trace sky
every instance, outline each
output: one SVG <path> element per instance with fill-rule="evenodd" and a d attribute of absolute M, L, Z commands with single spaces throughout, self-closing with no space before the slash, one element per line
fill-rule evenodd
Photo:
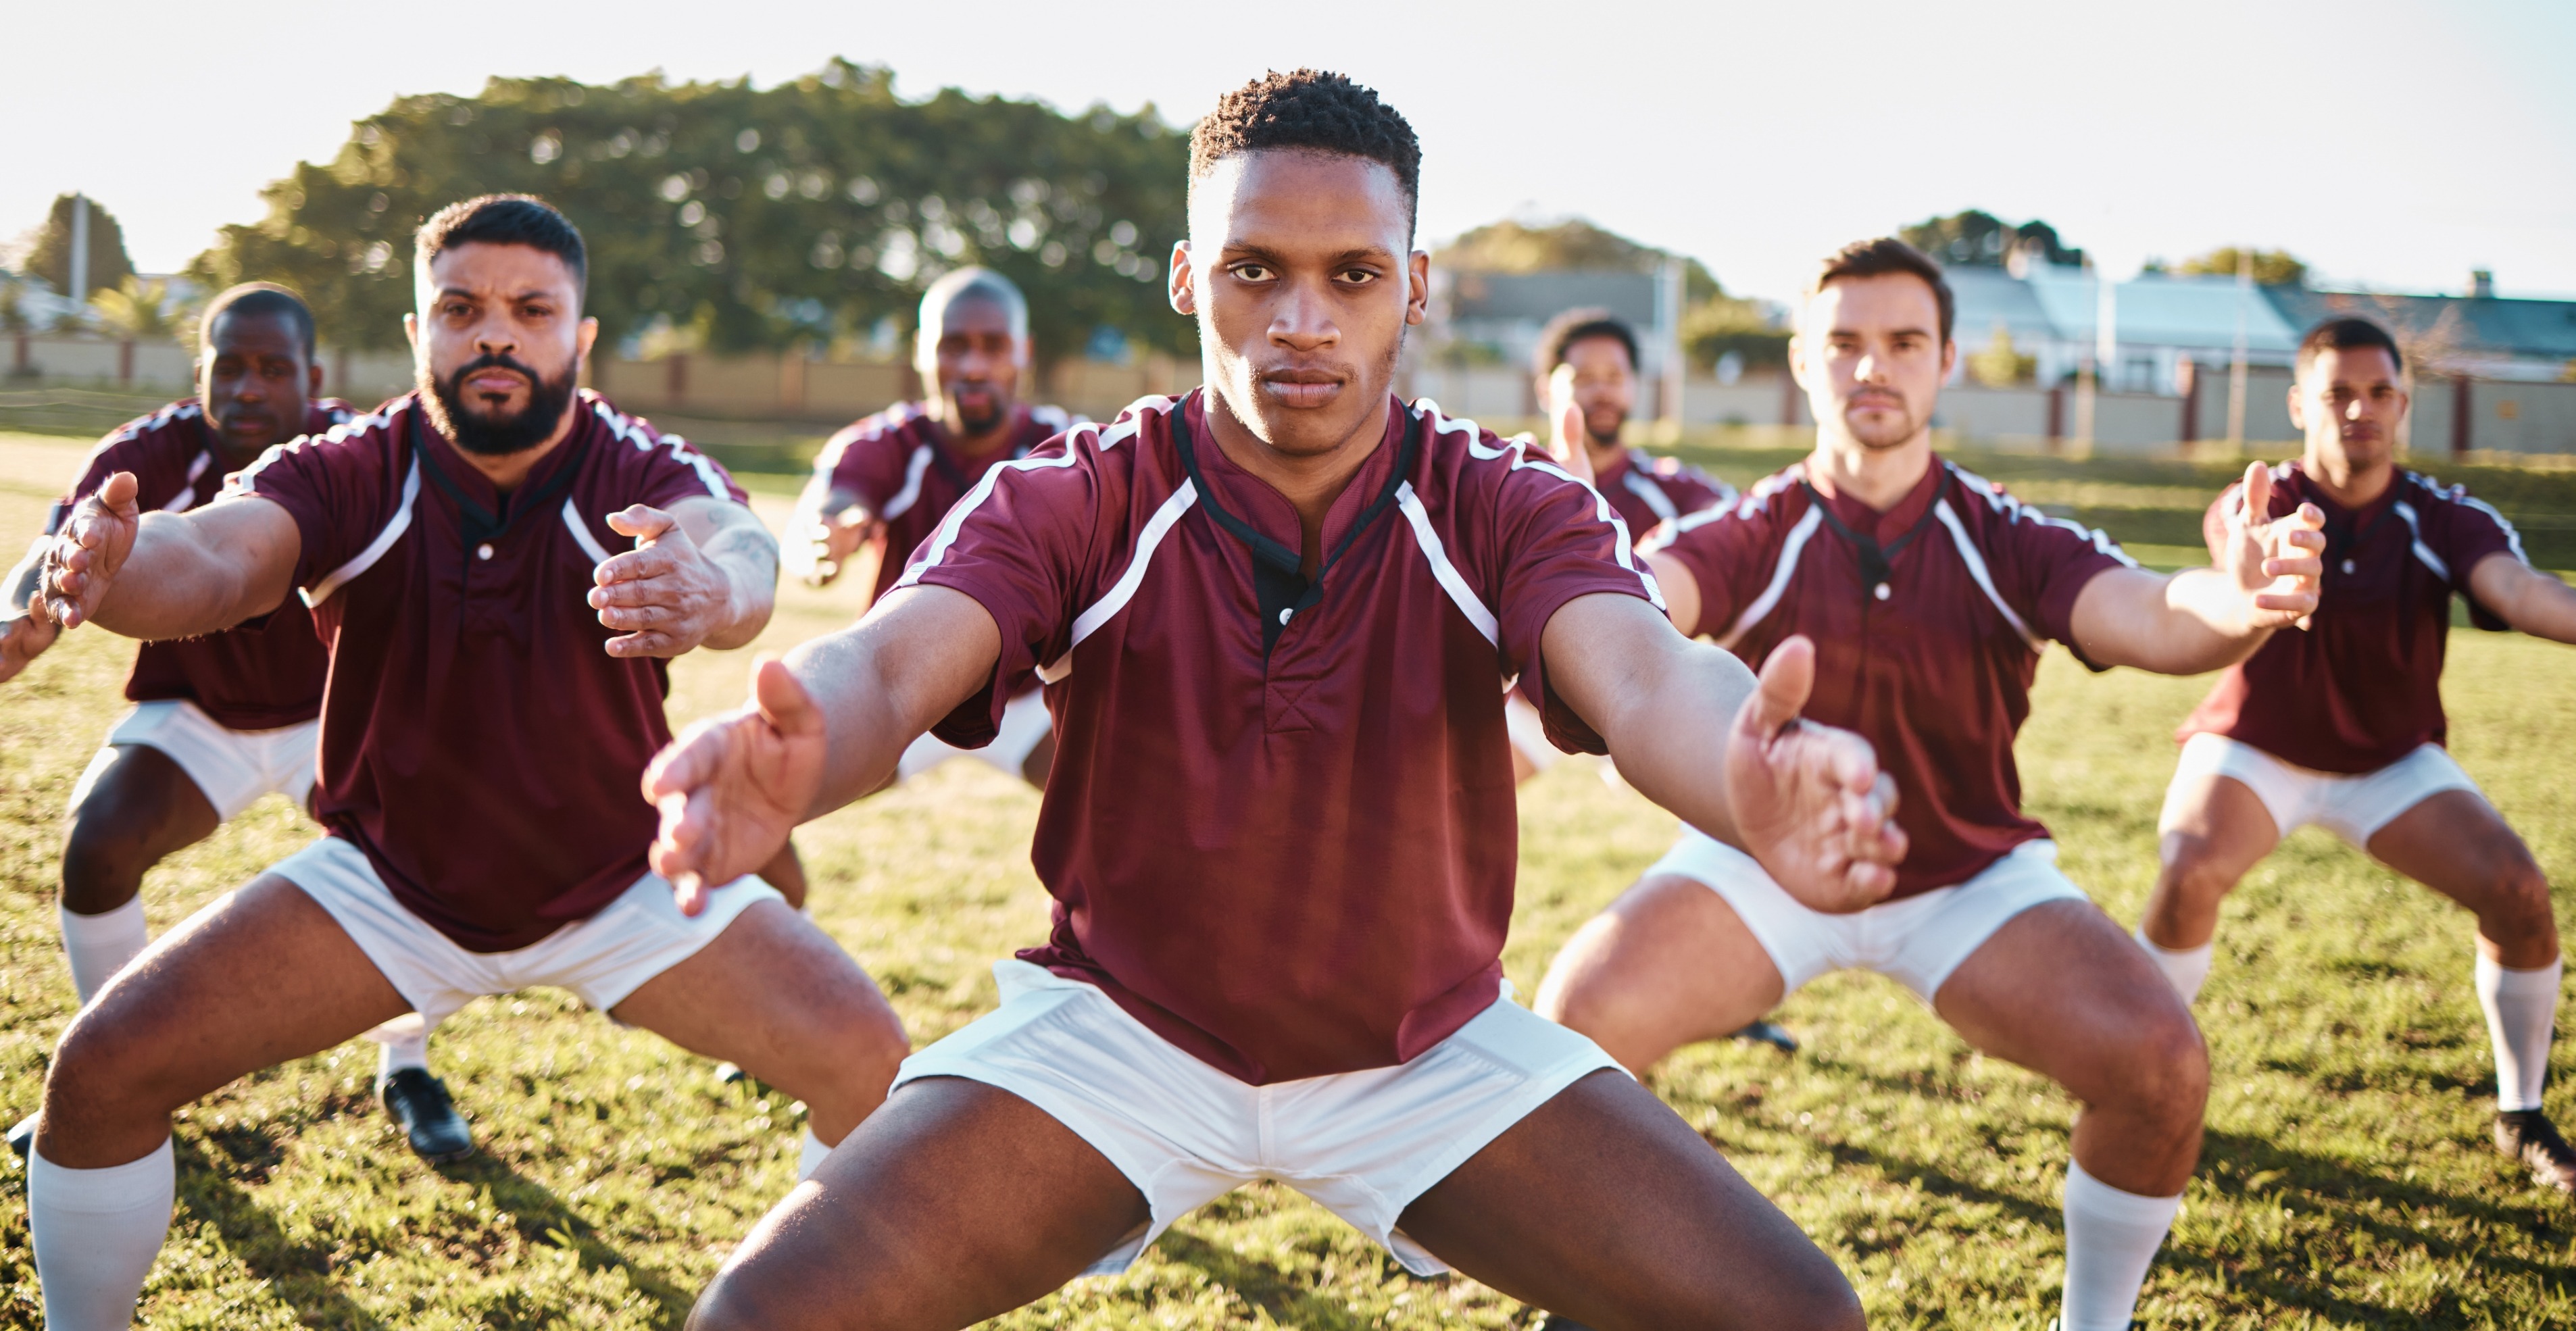
<path fill-rule="evenodd" d="M 1317 0 L 1295 6 L 1032 2 L 894 6 L 783 0 L 625 0 L 616 6 L 525 0 L 499 11 L 278 0 L 243 12 L 142 2 L 31 7 L 12 16 L 8 75 L 0 80 L 0 238 L 35 225 L 56 193 L 80 188 L 117 213 L 138 268 L 170 272 L 209 244 L 220 224 L 257 220 L 261 184 L 336 153 L 352 122 L 406 93 L 474 93 L 492 75 L 566 75 L 598 83 L 659 68 L 675 79 L 785 81 L 839 56 L 891 68 L 906 97 L 948 86 L 1077 107 L 1153 105 L 1178 125 L 1263 68 L 1337 68 L 1376 88 L 1414 124 L 1425 148 L 1421 229 L 1433 241 L 1502 217 L 1584 217 L 1643 242 L 1698 257 L 1735 293 L 1788 299 L 1817 257 L 1846 241 L 1963 208 L 2048 221 L 2118 274 L 2232 243 L 2291 250 L 2330 285 L 2456 293 L 2472 268 L 2491 268 L 2500 294 L 2576 297 L 2576 82 L 2550 64 L 2576 50 L 2576 5 L 2560 0 L 2448 0 L 2444 3 L 2159 0 L 2152 4 L 1648 4 Z"/>

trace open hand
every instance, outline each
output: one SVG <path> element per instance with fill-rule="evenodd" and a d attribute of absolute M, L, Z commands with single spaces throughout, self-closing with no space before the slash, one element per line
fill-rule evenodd
<path fill-rule="evenodd" d="M 1559 466 L 1587 484 L 1594 484 L 1596 477 L 1590 458 L 1588 427 L 1583 409 L 1573 396 L 1571 366 L 1561 366 L 1551 380 L 1551 397 L 1560 404 L 1551 421 L 1550 451 Z"/>
<path fill-rule="evenodd" d="M 1893 780 L 1881 772 L 1870 744 L 1855 733 L 1804 721 L 1797 715 L 1812 690 L 1815 649 L 1805 637 L 1791 637 L 1771 652 L 1761 671 L 1756 692 L 1745 701 L 1728 736 L 1723 758 L 1730 804 L 1744 847 L 1786 892 L 1814 910 L 1839 913 L 1861 909 L 1884 899 L 1895 886 L 1894 867 L 1905 854 L 1907 839 L 1893 819 L 1898 796 Z"/>
<path fill-rule="evenodd" d="M 56 624 L 32 610 L 0 622 L 0 682 L 5 682 L 22 672 L 35 657 L 42 654 L 59 637 L 60 629 Z"/>
<path fill-rule="evenodd" d="M 136 477 L 119 471 L 75 507 L 45 554 L 39 585 L 30 609 L 58 629 L 74 628 L 93 617 L 134 546 L 140 523 Z"/>
<path fill-rule="evenodd" d="M 623 633 L 604 644 L 612 657 L 675 657 L 690 651 L 733 620 L 733 576 L 705 555 L 672 514 L 648 506 L 634 505 L 608 516 L 610 529 L 636 539 L 636 548 L 599 563 L 594 574 L 596 585 L 587 597 L 603 625 Z"/>
<path fill-rule="evenodd" d="M 2306 628 L 2319 600 L 2325 543 L 2323 512 L 2313 503 L 2304 503 L 2294 512 L 2276 519 L 2268 519 L 2273 484 L 2269 469 L 2259 462 L 2249 463 L 2243 482 L 2243 505 L 2228 515 L 2224 556 L 2226 568 L 2251 600 L 2250 625 L 2257 629 Z"/>
<path fill-rule="evenodd" d="M 788 543 L 796 572 L 809 586 L 820 587 L 830 584 L 845 570 L 851 558 L 861 547 L 885 539 L 885 524 L 855 506 L 837 514 L 821 516 Z"/>
<path fill-rule="evenodd" d="M 660 828 L 647 856 L 652 868 L 671 882 L 681 911 L 693 917 L 704 909 L 710 889 L 761 869 L 785 846 L 793 827 L 804 819 L 821 789 L 827 742 L 825 721 L 813 698 L 779 658 L 764 656 L 753 668 L 753 698 L 744 707 L 694 724 L 653 760 L 643 776 L 643 795 L 661 811 Z"/>

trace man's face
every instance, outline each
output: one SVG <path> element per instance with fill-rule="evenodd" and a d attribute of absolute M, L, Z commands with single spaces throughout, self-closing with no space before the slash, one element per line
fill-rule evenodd
<path fill-rule="evenodd" d="M 490 455 L 517 453 L 551 439 L 568 409 L 581 362 L 597 333 L 596 321 L 580 316 L 578 283 L 559 256 L 526 245 L 471 243 L 451 248 L 434 259 L 420 279 L 419 311 L 405 320 L 415 351 L 416 379 L 424 390 L 432 422 L 463 450 Z"/>
<path fill-rule="evenodd" d="M 214 430 L 235 457 L 249 456 L 302 433 L 316 377 L 295 322 L 283 315 L 226 313 L 216 317 L 201 355 L 198 389 L 201 403 Z"/>
<path fill-rule="evenodd" d="M 1956 350 L 1941 340 L 1938 301 L 1930 285 L 1912 274 L 1898 273 L 1833 280 L 1810 299 L 1791 349 L 1791 364 L 1820 428 L 1872 450 L 1891 449 L 1908 443 L 1926 430 Z"/>
<path fill-rule="evenodd" d="M 2309 456 L 2323 460 L 2341 459 L 2351 469 L 2366 469 L 2392 461 L 2399 428 L 2409 403 L 2397 365 L 2382 347 L 2328 348 L 2319 351 L 2294 382 L 2289 403 L 2292 419 L 2303 431 Z"/>
<path fill-rule="evenodd" d="M 1262 442 L 1285 454 L 1311 456 L 1331 451 L 1383 416 L 1406 326 L 1421 322 L 1428 295 L 1428 255 L 1410 250 L 1410 208 L 1393 171 L 1381 163 L 1346 155 L 1300 150 L 1264 150 L 1229 156 L 1195 184 L 1190 207 L 1190 239 L 1174 248 L 1170 295 L 1174 309 L 1197 317 L 1208 385 L 1230 414 Z"/>
<path fill-rule="evenodd" d="M 964 435 L 983 435 L 1005 423 L 1016 403 L 1017 381 L 1025 360 L 1025 345 L 1013 333 L 1010 311 L 999 302 L 971 292 L 949 303 L 933 322 L 921 329 L 920 369 L 944 405 L 946 419 L 957 423 Z"/>
<path fill-rule="evenodd" d="M 1625 344 L 1609 335 L 1578 339 L 1565 348 L 1563 361 L 1552 372 L 1542 394 L 1551 417 L 1569 398 L 1581 407 L 1592 448 L 1615 449 L 1634 404 L 1636 377 Z"/>

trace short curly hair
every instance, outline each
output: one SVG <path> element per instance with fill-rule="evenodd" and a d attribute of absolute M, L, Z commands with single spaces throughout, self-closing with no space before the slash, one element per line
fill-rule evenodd
<path fill-rule="evenodd" d="M 1229 155 L 1259 150 L 1302 149 L 1353 156 L 1381 163 L 1393 171 L 1407 202 L 1409 231 L 1418 215 L 1421 148 L 1410 124 L 1372 90 L 1339 73 L 1301 68 L 1288 73 L 1270 72 L 1223 96 L 1215 109 L 1192 130 L 1190 177 L 1193 186 Z"/>
<path fill-rule="evenodd" d="M 1566 361 L 1568 349 L 1575 343 L 1594 338 L 1606 338 L 1617 342 L 1625 350 L 1631 371 L 1639 365 L 1639 349 L 1636 334 L 1629 324 L 1604 307 L 1571 309 L 1560 313 L 1543 328 L 1537 344 L 1534 366 L 1537 373 L 1545 377 Z"/>

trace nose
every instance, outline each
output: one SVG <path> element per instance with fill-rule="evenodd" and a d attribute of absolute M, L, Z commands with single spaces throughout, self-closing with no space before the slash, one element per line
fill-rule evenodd
<path fill-rule="evenodd" d="M 1334 345 L 1338 340 L 1338 327 L 1333 318 L 1331 302 L 1304 284 L 1292 284 L 1274 311 L 1268 334 L 1273 342 L 1300 352 L 1310 352 Z"/>
<path fill-rule="evenodd" d="M 1854 372 L 1855 379 L 1859 382 L 1867 384 L 1880 384 L 1886 381 L 1885 368 L 1875 355 L 1865 353 L 1856 362 Z"/>

